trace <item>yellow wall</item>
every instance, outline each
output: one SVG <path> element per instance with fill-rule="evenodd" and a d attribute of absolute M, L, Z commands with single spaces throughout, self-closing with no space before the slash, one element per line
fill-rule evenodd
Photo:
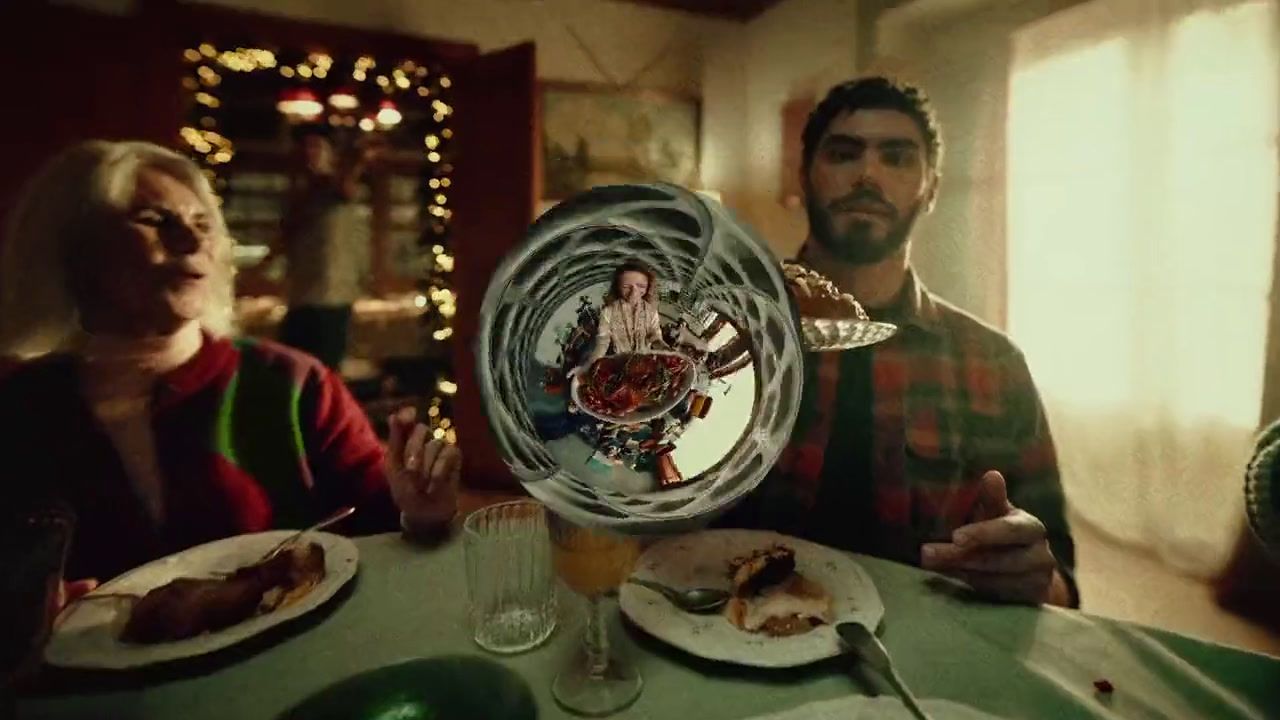
<path fill-rule="evenodd" d="M 802 209 L 786 209 L 780 201 L 782 140 L 781 113 L 784 105 L 793 98 L 821 96 L 829 86 L 856 74 L 856 49 L 859 32 L 859 3 L 855 0 L 785 0 L 743 27 L 724 31 L 708 44 L 703 80 L 704 115 L 703 134 L 703 185 L 715 190 L 783 256 L 793 255 L 808 231 Z"/>

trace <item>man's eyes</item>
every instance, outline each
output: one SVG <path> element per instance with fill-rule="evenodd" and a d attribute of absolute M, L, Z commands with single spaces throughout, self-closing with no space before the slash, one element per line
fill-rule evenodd
<path fill-rule="evenodd" d="M 897 148 L 885 149 L 881 154 L 883 160 L 885 164 L 895 167 L 904 167 L 914 164 L 916 157 L 916 153 L 913 149 Z"/>
<path fill-rule="evenodd" d="M 900 148 L 893 147 L 880 149 L 876 151 L 882 163 L 891 167 L 900 168 L 913 166 L 917 162 L 918 154 L 914 148 Z M 824 155 L 829 162 L 838 163 L 859 161 L 863 156 L 865 152 L 862 148 L 835 147 L 825 150 Z"/>
<path fill-rule="evenodd" d="M 862 149 L 840 147 L 838 148 L 831 148 L 826 151 L 826 155 L 829 161 L 836 162 L 847 162 L 854 161 L 860 158 L 862 154 Z"/>

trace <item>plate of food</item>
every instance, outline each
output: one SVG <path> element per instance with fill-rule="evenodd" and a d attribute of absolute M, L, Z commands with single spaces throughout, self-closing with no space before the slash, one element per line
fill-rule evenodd
<path fill-rule="evenodd" d="M 696 614 L 679 609 L 660 594 L 630 582 L 620 588 L 620 608 L 637 626 L 660 640 L 692 654 L 709 659 L 756 667 L 791 667 L 812 663 L 847 652 L 834 629 L 838 622 L 853 621 L 875 629 L 884 615 L 884 607 L 873 581 L 851 554 L 766 530 L 712 530 L 666 539 L 649 547 L 637 562 L 631 577 L 676 588 L 720 588 L 731 592 L 730 600 L 719 613 Z"/>
<path fill-rule="evenodd" d="M 852 349 L 876 344 L 893 336 L 898 329 L 894 324 L 872 321 L 863 307 L 851 294 L 841 292 L 830 280 L 813 270 L 798 263 L 784 263 L 783 268 L 788 287 L 793 297 L 800 320 L 800 329 L 807 349 L 814 351 L 835 351 Z"/>
<path fill-rule="evenodd" d="M 581 411 L 597 419 L 614 424 L 629 424 L 647 422 L 670 412 L 691 390 L 696 380 L 697 368 L 689 358 L 679 352 L 651 351 L 605 356 L 595 361 L 584 371 L 574 375 L 570 387 L 571 398 Z"/>
<path fill-rule="evenodd" d="M 279 530 L 231 537 L 197 546 L 149 563 L 116 577 L 66 608 L 59 617 L 45 652 L 46 663 L 64 668 L 127 669 L 196 656 L 223 649 L 318 608 L 356 574 L 359 552 L 349 539 L 329 533 L 311 532 L 268 558 L 274 548 L 297 531 Z"/>

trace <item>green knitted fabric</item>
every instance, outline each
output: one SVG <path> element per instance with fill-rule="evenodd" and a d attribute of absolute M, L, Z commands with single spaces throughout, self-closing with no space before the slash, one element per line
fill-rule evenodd
<path fill-rule="evenodd" d="M 247 338 L 235 341 L 241 357 L 239 366 L 222 397 L 214 430 L 214 450 L 231 464 L 254 478 L 267 492 L 273 507 L 273 526 L 280 528 L 304 527 L 316 516 L 318 508 L 310 490 L 310 479 L 306 473 L 306 452 L 303 438 L 300 412 L 302 391 L 300 379 L 289 377 L 282 368 L 270 366 L 254 351 L 255 341 Z"/>

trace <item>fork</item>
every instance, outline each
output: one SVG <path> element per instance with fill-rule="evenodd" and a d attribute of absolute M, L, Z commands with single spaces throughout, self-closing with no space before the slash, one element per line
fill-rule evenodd
<path fill-rule="evenodd" d="M 330 526 L 348 517 L 356 511 L 354 506 L 344 506 L 329 516 L 309 527 L 299 530 L 286 538 L 270 550 L 262 557 L 263 561 L 270 559 L 295 542 L 304 535 Z"/>

